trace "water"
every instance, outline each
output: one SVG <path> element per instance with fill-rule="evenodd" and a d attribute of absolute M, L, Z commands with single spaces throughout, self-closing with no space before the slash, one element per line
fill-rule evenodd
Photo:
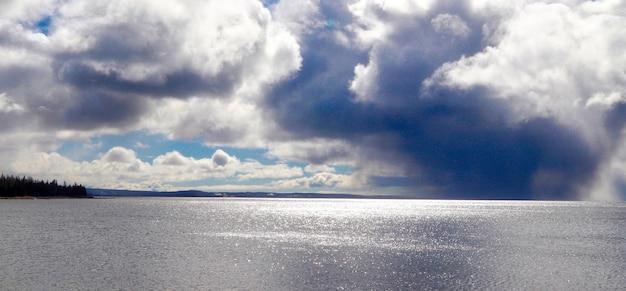
<path fill-rule="evenodd" d="M 265 199 L 118 198 L 114 199 L 40 200 L 0 200 L 0 290 L 160 290 L 164 289 L 243 290 L 326 290 L 330 289 L 385 290 L 419 289 L 536 290 L 624 290 L 626 262 L 626 203 L 487 201 L 358 200 L 312 199 Z"/>

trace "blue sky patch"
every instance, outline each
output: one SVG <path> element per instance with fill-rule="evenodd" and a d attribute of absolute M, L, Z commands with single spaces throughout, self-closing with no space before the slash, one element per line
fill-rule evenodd
<path fill-rule="evenodd" d="M 36 25 L 35 25 L 37 30 L 47 36 L 49 33 L 50 26 L 52 21 L 52 17 L 50 16 L 46 16 L 36 23 Z"/>

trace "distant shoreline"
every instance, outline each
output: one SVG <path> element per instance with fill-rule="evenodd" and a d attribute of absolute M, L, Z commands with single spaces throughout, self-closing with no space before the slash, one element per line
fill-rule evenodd
<path fill-rule="evenodd" d="M 5 175 L 2 173 L 0 176 L 0 197 L 7 199 L 30 199 L 75 198 L 85 198 L 89 197 L 85 187 L 77 184 L 69 185 L 65 182 L 61 184 L 56 180 L 49 181 L 37 180 L 30 177 L 23 176 Z"/>
<path fill-rule="evenodd" d="M 92 198 L 94 197 L 88 196 L 84 197 L 80 197 L 60 196 L 20 196 L 8 197 L 2 196 L 4 197 L 0 197 L 0 200 L 36 200 L 40 199 L 44 200 L 57 199 L 79 199 Z"/>
<path fill-rule="evenodd" d="M 399 196 L 365 195 L 342 193 L 296 193 L 258 192 L 208 192 L 195 190 L 175 191 L 170 192 L 148 191 L 126 190 L 103 189 L 89 188 L 87 190 L 88 196 L 96 198 L 111 198 L 134 197 L 160 197 L 181 198 L 185 197 L 190 198 L 311 198 L 332 198 L 355 199 L 392 199 L 405 198 Z"/>

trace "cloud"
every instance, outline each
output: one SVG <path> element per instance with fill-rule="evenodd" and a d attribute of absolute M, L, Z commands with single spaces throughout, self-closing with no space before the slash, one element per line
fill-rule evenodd
<path fill-rule="evenodd" d="M 213 155 L 211 158 L 211 159 L 216 166 L 225 166 L 228 162 L 230 158 L 230 157 L 228 154 L 221 150 L 217 150 Z"/>
<path fill-rule="evenodd" d="M 537 168 L 534 181 L 551 181 L 550 183 L 563 185 L 592 184 L 598 172 L 602 172 L 604 161 L 613 159 L 615 144 L 624 143 L 620 133 L 625 121 L 611 118 L 622 103 L 619 91 L 626 89 L 626 76 L 621 68 L 626 61 L 620 47 L 626 31 L 612 28 L 624 26 L 626 19 L 615 13 L 618 9 L 604 3 L 567 4 L 538 2 L 528 4 L 518 11 L 507 21 L 501 24 L 498 44 L 470 57 L 443 65 L 432 80 L 438 84 L 462 90 L 479 87 L 488 88 L 489 94 L 493 99 L 503 99 L 511 112 L 510 122 L 527 125 L 527 120 L 541 120 L 552 119 L 557 126 L 551 135 L 556 136 L 565 131 L 577 136 L 580 152 L 559 162 L 551 161 L 552 166 L 566 163 L 578 169 L 585 176 L 583 180 L 562 178 L 572 174 L 572 168 L 556 169 L 556 175 L 547 175 Z M 580 192 L 582 196 L 595 195 L 593 188 L 584 187 L 580 189 L 568 189 L 569 192 Z M 586 162 L 578 160 L 587 155 Z M 545 185 L 549 189 L 553 189 L 554 185 Z M 603 105 L 607 107 L 599 108 L 594 105 Z M 620 5 L 617 1 L 612 5 Z"/>
<path fill-rule="evenodd" d="M 560 120 L 568 123 L 573 121 L 567 119 L 580 103 L 585 104 L 586 100 L 595 95 L 597 103 L 599 97 L 624 86 L 624 73 L 614 62 L 623 62 L 624 58 L 620 48 L 620 36 L 625 33 L 620 29 L 612 29 L 617 23 L 625 21 L 606 11 L 587 16 L 588 10 L 585 5 L 573 8 L 562 4 L 533 3 L 525 6 L 499 28 L 502 32 L 497 46 L 489 47 L 473 56 L 443 65 L 435 75 L 437 82 L 462 89 L 474 86 L 484 86 L 494 89 L 499 94 L 495 97 L 509 99 L 519 119 L 545 114 L 556 114 Z"/>
<path fill-rule="evenodd" d="M 144 116 L 141 123 L 156 132 L 162 133 L 174 139 L 201 139 L 211 145 L 233 145 L 241 147 L 264 147 L 267 143 L 267 135 L 276 132 L 272 120 L 267 119 L 253 101 L 236 98 L 229 100 L 220 100 L 212 99 L 192 98 L 188 100 L 159 100 L 151 103 L 154 110 Z"/>
<path fill-rule="evenodd" d="M 281 180 L 270 183 L 270 188 L 285 189 L 293 189 L 306 188 L 310 189 L 321 188 L 335 188 L 342 189 L 340 188 L 349 189 L 354 187 L 357 185 L 352 181 L 352 177 L 348 175 L 343 175 L 331 173 L 317 173 L 311 177 L 304 177 L 295 179 Z"/>
<path fill-rule="evenodd" d="M 254 179 L 277 178 L 289 178 L 293 177 L 302 176 L 303 172 L 301 168 L 297 167 L 291 167 L 286 164 L 279 163 L 272 165 L 264 165 L 257 161 L 250 160 L 241 164 L 241 165 L 236 176 L 238 180 L 243 181 Z"/>
<path fill-rule="evenodd" d="M 624 88 L 623 62 L 622 42 L 624 18 L 614 12 L 620 10 L 605 4 L 531 2 L 506 6 L 477 5 L 469 2 L 459 5 L 442 2 L 422 8 L 395 10 L 375 1 L 359 1 L 347 7 L 355 22 L 345 28 L 359 48 L 347 47 L 335 39 L 312 36 L 304 41 L 303 66 L 297 77 L 283 82 L 268 94 L 267 105 L 282 128 L 302 140 L 336 139 L 350 148 L 343 156 L 358 152 L 357 165 L 361 165 L 360 172 L 370 170 L 367 164 L 395 165 L 397 176 L 367 174 L 371 183 L 421 186 L 432 185 L 432 195 L 468 197 L 565 199 L 587 197 L 605 159 L 612 159 L 609 143 L 622 142 L 618 130 L 611 130 L 604 121 L 612 110 L 585 107 L 588 99 L 595 95 L 592 104 L 621 102 L 614 88 Z M 312 152 L 300 150 L 300 159 L 321 162 Z M 622 129 L 625 122 L 617 119 L 612 127 Z"/>
<path fill-rule="evenodd" d="M 44 3 L 13 1 L 5 4 L 4 17 L 0 24 L 0 50 L 4 58 L 0 62 L 0 92 L 24 103 L 16 103 L 24 108 L 23 120 L 31 120 L 31 127 L 43 127 L 55 130 L 69 129 L 81 132 L 113 129 L 123 131 L 148 127 L 145 123 L 156 105 L 168 107 L 169 99 L 186 99 L 194 97 L 205 107 L 210 106 L 213 99 L 220 99 L 227 107 L 231 101 L 237 104 L 258 95 L 261 87 L 289 76 L 301 65 L 296 38 L 282 25 L 272 20 L 270 12 L 257 1 L 242 1 L 224 3 L 217 1 L 167 1 L 156 5 L 149 1 L 130 3 L 123 1 L 48 1 Z M 36 24 L 47 18 L 46 34 L 41 33 Z M 213 119 L 214 127 L 220 127 L 229 121 Z M 195 137 L 211 133 L 199 130 L 192 133 Z"/>
<path fill-rule="evenodd" d="M 315 138 L 315 139 L 295 141 L 288 141 L 277 143 L 273 143 L 269 145 L 269 149 L 265 156 L 272 158 L 276 158 L 286 160 L 304 161 L 319 165 L 327 163 L 340 163 L 344 164 L 355 158 L 355 149 L 341 139 L 329 139 Z"/>
<path fill-rule="evenodd" d="M 584 199 L 616 199 L 624 196 L 626 63 L 626 18 L 624 1 L 550 1 L 532 0 L 510 3 L 477 0 L 455 1 L 392 1 L 370 0 L 346 1 L 164 1 L 49 1 L 5 1 L 0 4 L 0 134 L 0 161 L 9 170 L 69 177 L 96 185 L 135 185 L 169 187 L 169 182 L 224 178 L 227 187 L 238 188 L 235 184 L 263 180 L 251 187 L 377 188 L 381 192 L 399 187 L 422 197 Z M 205 158 L 191 158 L 172 148 L 150 161 L 141 160 L 131 149 L 113 146 L 93 161 L 76 162 L 57 153 L 58 147 L 68 140 L 77 141 L 104 134 L 118 134 L 142 129 L 175 140 L 198 140 L 210 146 L 266 149 L 266 158 L 280 160 L 273 164 L 238 158 L 220 150 Z M 351 166 L 352 175 L 341 175 L 322 165 Z M 311 164 L 305 168 L 290 166 L 291 161 Z"/>
<path fill-rule="evenodd" d="M 312 173 L 317 173 L 321 172 L 334 173 L 336 169 L 327 165 L 314 165 L 308 164 L 304 169 L 305 172 Z"/>
<path fill-rule="evenodd" d="M 3 132 L 29 132 L 34 136 L 36 131 L 63 131 L 66 137 L 73 138 L 102 133 L 118 133 L 145 128 L 176 138 L 202 138 L 212 145 L 266 146 L 266 133 L 273 131 L 271 122 L 255 104 L 265 86 L 288 77 L 300 67 L 299 45 L 293 33 L 283 23 L 273 20 L 269 10 L 256 1 L 240 1 L 225 3 L 218 1 L 167 1 L 156 5 L 149 1 L 130 3 L 122 1 L 4 1 L 2 11 L 3 19 L 0 23 L 0 47 L 3 57 L 0 61 L 0 91 L 2 98 Z M 47 33 L 43 35 L 37 25 L 43 19 L 48 19 Z"/>
<path fill-rule="evenodd" d="M 250 58 L 254 58 L 257 51 L 255 47 L 262 44 L 269 16 L 256 1 L 237 1 L 227 5 L 213 1 L 193 1 L 189 3 L 169 1 L 156 6 L 148 1 L 130 3 L 123 1 L 97 1 L 88 5 L 81 1 L 74 1 L 63 6 L 53 21 L 53 28 L 49 37 L 57 46 L 57 62 L 55 70 L 61 80 L 80 89 L 97 88 L 106 88 L 112 91 L 147 94 L 155 96 L 185 97 L 198 92 L 209 92 L 217 95 L 230 93 L 240 80 L 242 73 L 241 64 L 248 63 Z"/>
<path fill-rule="evenodd" d="M 25 110 L 23 106 L 15 101 L 8 97 L 6 93 L 0 93 L 0 112 L 7 114 L 10 113 L 20 113 L 24 111 Z"/>
<path fill-rule="evenodd" d="M 154 165 L 173 166 L 184 166 L 190 164 L 188 163 L 193 161 L 189 159 L 188 159 L 178 152 L 176 151 L 172 151 L 174 152 L 169 152 L 154 159 L 153 163 Z"/>
<path fill-rule="evenodd" d="M 135 148 L 144 149 L 150 148 L 150 145 L 148 145 L 138 141 L 139 142 L 136 142 L 134 146 Z"/>
<path fill-rule="evenodd" d="M 446 13 L 442 13 L 444 14 L 440 14 L 431 20 L 431 23 L 436 32 L 453 36 L 454 37 L 460 37 L 465 38 L 471 33 L 470 29 L 464 21 L 457 15 L 453 15 Z"/>
<path fill-rule="evenodd" d="M 175 150 L 158 156 L 149 163 L 140 159 L 133 150 L 121 147 L 113 147 L 93 161 L 77 162 L 55 152 L 51 153 L 31 153 L 31 158 L 25 161 L 13 162 L 12 168 L 17 172 L 29 175 L 36 175 L 43 178 L 56 179 L 63 177 L 67 180 L 83 183 L 91 187 L 113 187 L 118 188 L 124 185 L 137 184 L 133 189 L 153 190 L 157 188 L 162 189 L 173 189 L 171 184 L 189 181 L 199 181 L 209 179 L 228 179 L 236 181 L 246 181 L 258 179 L 280 179 L 298 177 L 303 175 L 302 169 L 284 164 L 263 164 L 254 160 L 241 161 L 222 150 L 216 150 L 210 158 L 197 159 L 185 156 Z"/>
<path fill-rule="evenodd" d="M 311 32 L 311 27 L 317 26 L 317 17 L 319 16 L 320 10 L 318 5 L 320 1 L 305 0 L 301 1 L 280 1 L 271 7 L 272 11 L 272 16 L 279 22 L 287 27 L 297 36 L 301 37 L 305 34 Z"/>
<path fill-rule="evenodd" d="M 131 150 L 120 147 L 114 147 L 105 154 L 101 159 L 103 161 L 109 163 L 131 163 L 137 160 L 135 152 Z"/>

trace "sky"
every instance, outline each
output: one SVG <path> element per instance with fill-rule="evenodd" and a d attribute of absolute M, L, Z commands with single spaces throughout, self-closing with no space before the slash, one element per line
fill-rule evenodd
<path fill-rule="evenodd" d="M 3 0 L 0 4 L 0 168 L 3 173 L 78 183 L 94 188 L 165 191 L 186 190 L 385 194 L 421 198 L 626 200 L 626 0 L 582 1 L 386 0 L 175 0 Z"/>

